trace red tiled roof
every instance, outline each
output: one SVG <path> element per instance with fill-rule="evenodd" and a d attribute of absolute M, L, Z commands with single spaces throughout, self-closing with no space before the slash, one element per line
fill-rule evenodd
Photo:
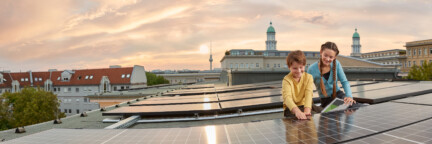
<path fill-rule="evenodd" d="M 124 68 L 114 68 L 96 69 L 74 70 L 73 69 L 74 73 L 69 81 L 58 80 L 58 77 L 61 77 L 61 73 L 65 71 L 40 72 L 32 72 L 33 82 L 33 86 L 38 86 L 43 87 L 46 80 L 50 78 L 54 86 L 80 85 L 99 85 L 101 80 L 103 76 L 107 76 L 111 84 L 130 84 L 130 79 L 132 76 L 133 67 L 126 67 Z M 0 88 L 11 87 L 12 80 L 11 80 L 10 76 L 12 76 L 13 80 L 18 80 L 20 84 L 20 87 L 29 86 L 31 85 L 30 78 L 30 72 L 20 72 L 18 73 L 2 73 L 4 77 L 7 81 L 2 84 L 0 84 Z M 21 81 L 21 78 L 28 78 L 28 81 Z M 127 74 L 131 74 L 129 78 L 126 77 Z M 125 77 L 123 79 L 122 76 L 124 73 Z M 85 79 L 87 75 L 90 78 Z M 39 81 L 39 78 L 42 78 L 42 81 Z M 93 76 L 92 80 L 89 76 Z M 49 77 L 51 72 L 51 78 Z M 34 79 L 37 78 L 37 81 Z"/>

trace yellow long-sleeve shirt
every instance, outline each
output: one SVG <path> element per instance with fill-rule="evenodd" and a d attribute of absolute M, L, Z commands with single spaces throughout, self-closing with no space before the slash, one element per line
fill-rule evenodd
<path fill-rule="evenodd" d="M 287 106 L 291 112 L 294 107 L 295 107 L 303 105 L 306 107 L 311 108 L 312 106 L 313 86 L 313 78 L 311 74 L 305 73 L 301 76 L 301 78 L 299 82 L 293 79 L 292 73 L 290 73 L 284 77 L 282 84 L 282 85 L 283 106 L 285 110 Z"/>

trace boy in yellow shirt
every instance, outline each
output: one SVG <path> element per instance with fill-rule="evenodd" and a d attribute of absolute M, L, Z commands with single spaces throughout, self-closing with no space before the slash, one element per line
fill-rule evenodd
<path fill-rule="evenodd" d="M 290 52 L 286 59 L 287 64 L 290 70 L 290 73 L 284 77 L 282 84 L 282 91 L 284 112 L 284 116 L 287 117 L 295 115 L 299 119 L 307 119 L 306 115 L 311 115 L 312 106 L 313 86 L 313 76 L 305 72 L 306 58 L 303 52 L 299 50 L 296 51 Z"/>

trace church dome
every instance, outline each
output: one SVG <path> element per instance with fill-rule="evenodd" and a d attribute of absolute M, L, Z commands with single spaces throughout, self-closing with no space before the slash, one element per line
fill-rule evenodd
<path fill-rule="evenodd" d="M 355 32 L 353 35 L 353 38 L 360 38 L 358 31 L 357 33 L 357 29 L 356 27 Z"/>
<path fill-rule="evenodd" d="M 275 33 L 275 30 L 273 26 L 272 27 L 272 22 L 270 22 L 270 25 L 267 30 L 267 33 Z"/>

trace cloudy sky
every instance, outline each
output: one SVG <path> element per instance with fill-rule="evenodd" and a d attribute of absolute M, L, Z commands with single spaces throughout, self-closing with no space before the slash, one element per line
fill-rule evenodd
<path fill-rule="evenodd" d="M 250 49 L 265 50 L 266 31 L 271 20 L 276 31 L 277 50 L 295 50 L 318 51 L 321 44 L 327 41 L 334 41 L 338 45 L 342 55 L 348 55 L 351 51 L 352 35 L 356 26 L 361 37 L 362 52 L 392 49 L 404 49 L 405 42 L 432 38 L 432 2 L 428 0 L 346 0 L 342 1 L 320 0 L 304 0 L 300 1 L 284 0 L 121 0 L 1 0 L 0 5 L 0 70 L 23 71 L 45 71 L 52 68 L 61 70 L 70 69 L 104 68 L 110 65 L 119 65 L 123 66 L 144 65 L 146 70 L 163 69 L 192 69 L 203 70 L 209 67 L 209 52 L 206 48 L 212 41 L 214 63 L 214 67 L 220 67 L 220 61 L 226 50 L 235 49 Z"/>

